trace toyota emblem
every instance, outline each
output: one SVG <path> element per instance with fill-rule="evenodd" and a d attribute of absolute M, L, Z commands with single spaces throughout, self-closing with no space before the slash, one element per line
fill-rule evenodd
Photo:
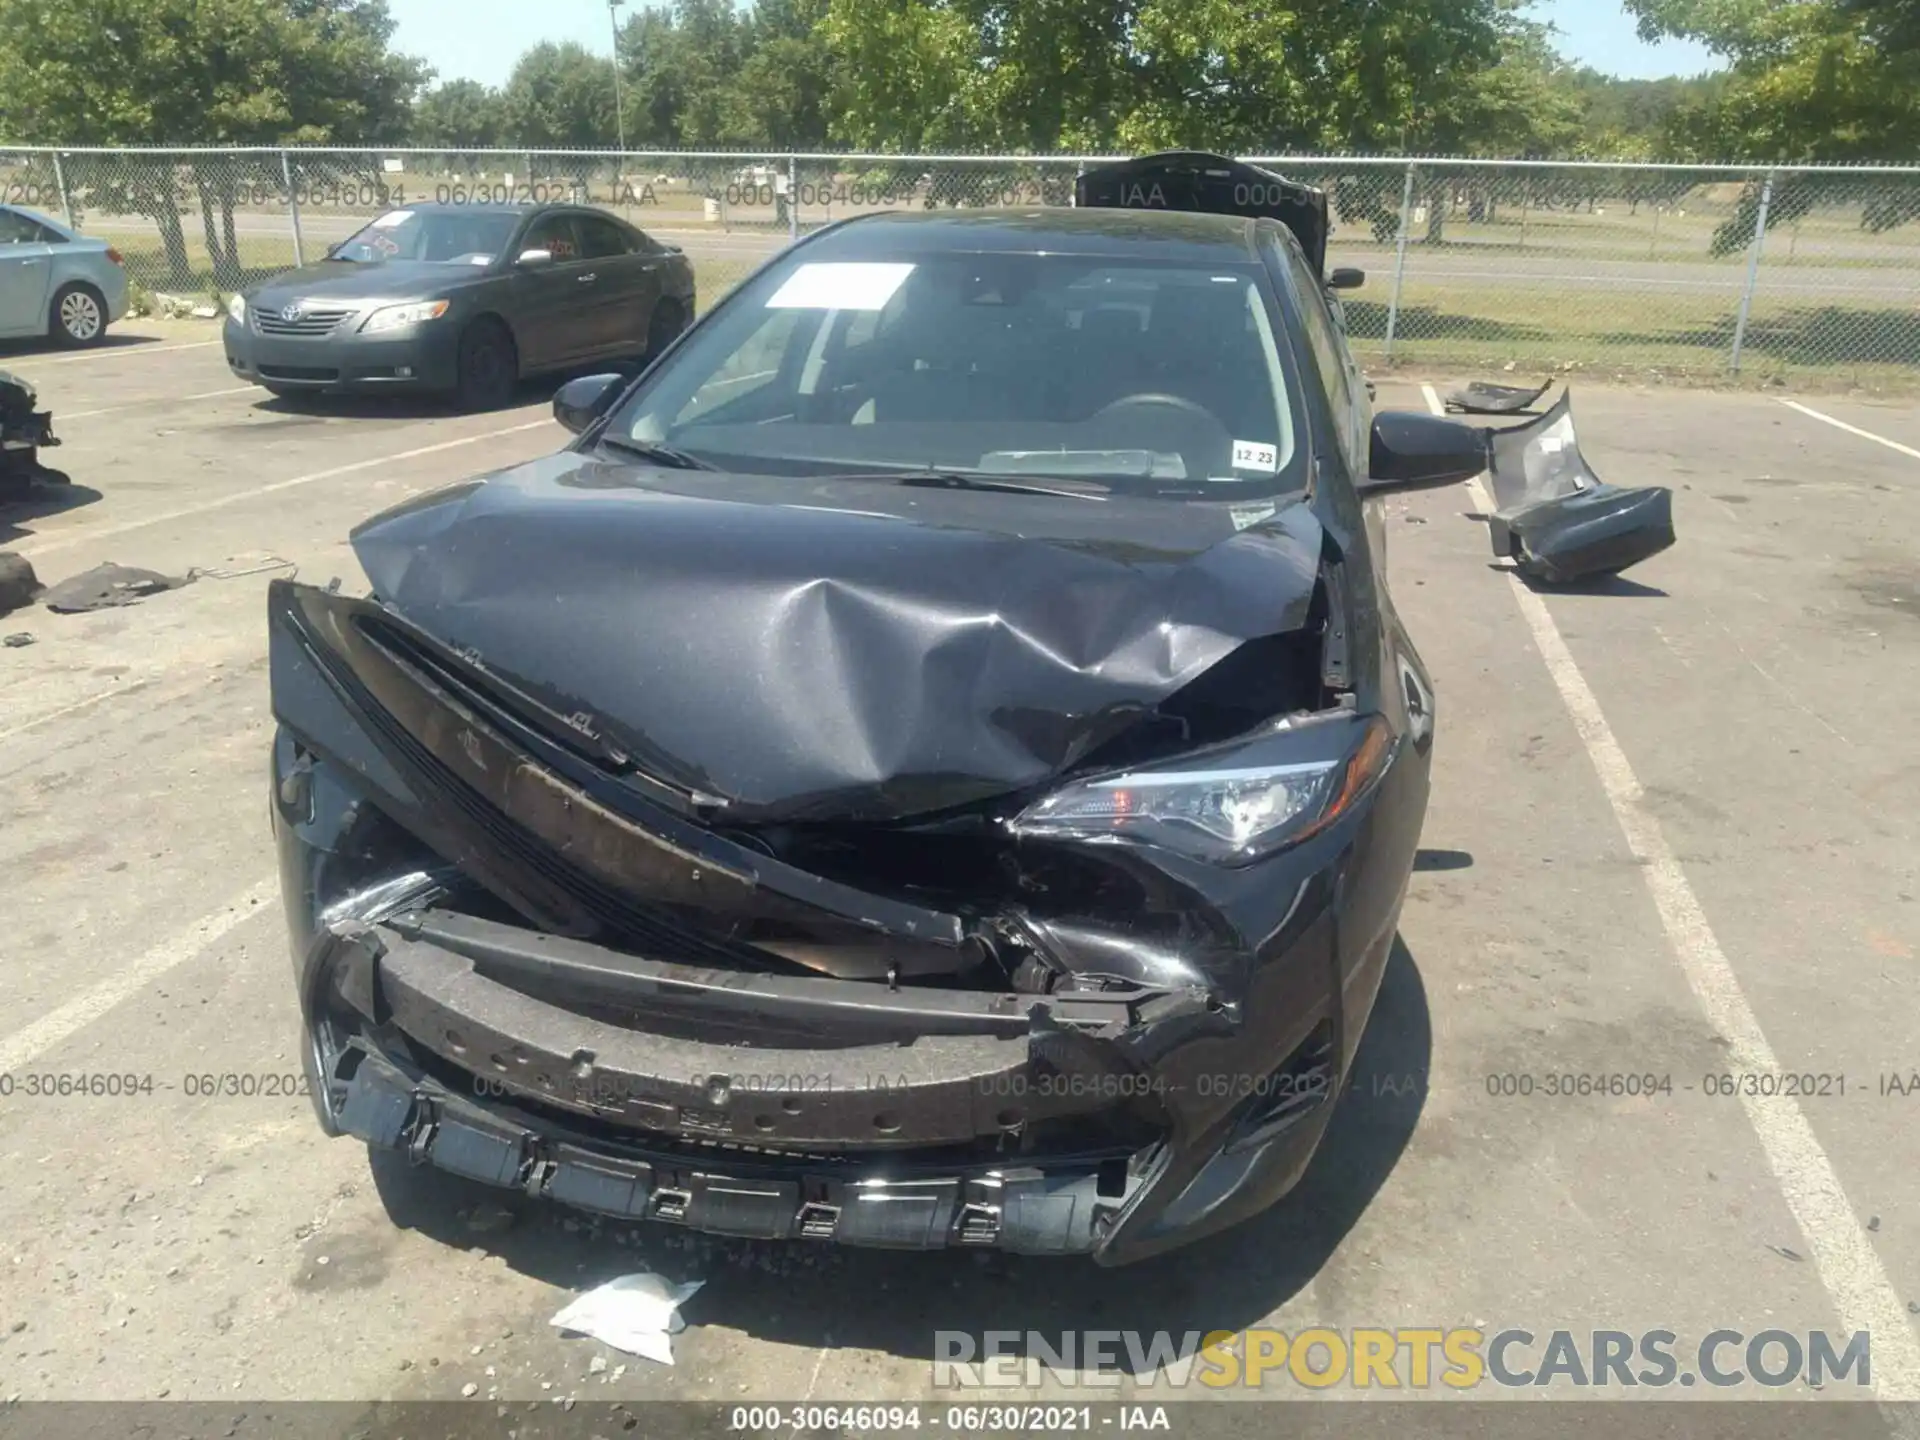
<path fill-rule="evenodd" d="M 283 320 L 292 323 L 300 320 L 304 312 L 302 307 L 298 302 L 284 307 L 280 313 Z"/>

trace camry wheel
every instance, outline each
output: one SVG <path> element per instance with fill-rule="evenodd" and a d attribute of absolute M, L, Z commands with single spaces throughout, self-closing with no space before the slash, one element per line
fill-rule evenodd
<path fill-rule="evenodd" d="M 107 326 L 105 305 L 99 294 L 87 285 L 75 283 L 64 287 L 54 296 L 50 318 L 50 329 L 54 338 L 63 345 L 84 346 L 98 343 L 104 336 Z"/>
<path fill-rule="evenodd" d="M 472 411 L 500 408 L 512 399 L 519 378 L 517 354 L 511 334 L 500 321 L 488 317 L 474 321 L 461 336 L 458 349 L 456 402 L 461 409 Z"/>

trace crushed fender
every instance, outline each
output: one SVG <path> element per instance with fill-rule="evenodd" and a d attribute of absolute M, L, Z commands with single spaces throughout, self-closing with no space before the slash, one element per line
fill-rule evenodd
<path fill-rule="evenodd" d="M 1488 431 L 1489 475 L 1498 508 L 1488 521 L 1493 553 L 1513 560 L 1523 576 L 1549 584 L 1568 584 L 1615 574 L 1674 545 L 1670 490 L 1663 487 L 1623 488 L 1600 481 L 1579 451 L 1568 390 L 1549 411 L 1523 425 Z"/>
<path fill-rule="evenodd" d="M 1551 379 L 1533 389 L 1495 384 L 1476 380 L 1449 393 L 1444 400 L 1445 409 L 1451 413 L 1499 415 L 1528 413 L 1553 385 Z"/>

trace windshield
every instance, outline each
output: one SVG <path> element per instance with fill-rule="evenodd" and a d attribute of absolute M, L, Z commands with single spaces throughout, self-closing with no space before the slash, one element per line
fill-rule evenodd
<path fill-rule="evenodd" d="M 451 213 L 397 210 L 381 215 L 336 248 L 330 258 L 358 263 L 404 260 L 454 264 L 488 265 L 510 240 L 519 218 L 509 213 Z"/>
<path fill-rule="evenodd" d="M 674 448 L 734 471 L 811 474 L 934 469 L 980 475 L 1082 477 L 1141 494 L 1175 489 L 1221 499 L 1304 488 L 1303 466 L 1296 463 L 1294 406 L 1261 267 L 1117 262 L 1114 257 L 946 253 L 880 263 L 782 263 L 759 276 L 650 377 L 610 422 L 609 435 Z"/>

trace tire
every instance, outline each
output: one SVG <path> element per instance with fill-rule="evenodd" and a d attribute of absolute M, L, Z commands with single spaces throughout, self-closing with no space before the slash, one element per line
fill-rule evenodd
<path fill-rule="evenodd" d="M 658 357 L 679 335 L 687 327 L 684 311 L 678 300 L 664 299 L 656 304 L 649 322 L 646 358 L 649 362 Z"/>
<path fill-rule="evenodd" d="M 457 356 L 456 406 L 463 411 L 480 411 L 501 408 L 513 399 L 519 380 L 518 356 L 511 334 L 503 323 L 491 317 L 483 317 L 471 323 L 460 335 Z"/>
<path fill-rule="evenodd" d="M 104 298 L 92 286 L 76 282 L 65 285 L 54 295 L 49 312 L 49 335 L 63 347 L 76 348 L 98 344 L 105 338 L 108 322 Z"/>

